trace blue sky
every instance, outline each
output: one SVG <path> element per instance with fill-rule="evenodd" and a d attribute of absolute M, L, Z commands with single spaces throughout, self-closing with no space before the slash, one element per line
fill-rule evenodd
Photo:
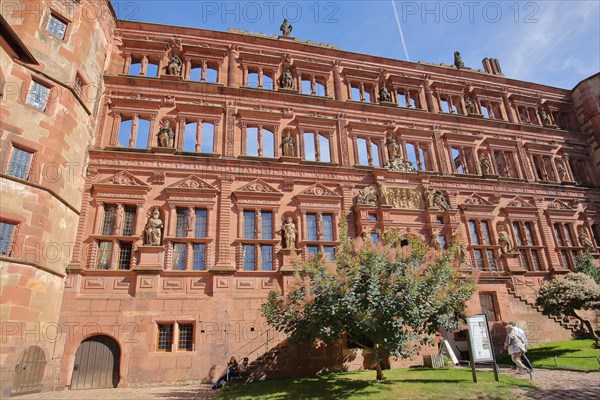
<path fill-rule="evenodd" d="M 329 43 L 345 50 L 399 59 L 407 60 L 398 28 L 398 21 L 402 29 L 410 61 L 452 64 L 454 51 L 460 51 L 466 66 L 480 69 L 483 57 L 498 58 L 507 77 L 571 89 L 580 81 L 600 71 L 600 1 L 513 1 L 395 1 L 398 19 L 396 19 L 391 0 L 295 1 L 274 1 L 134 0 L 112 0 L 118 18 L 172 25 L 177 25 L 224 31 L 231 27 L 253 32 L 277 35 L 283 18 L 287 17 L 293 25 L 292 36 L 301 39 Z"/>

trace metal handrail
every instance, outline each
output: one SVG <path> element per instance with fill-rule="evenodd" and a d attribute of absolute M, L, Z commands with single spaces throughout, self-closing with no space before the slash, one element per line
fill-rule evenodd
<path fill-rule="evenodd" d="M 262 336 L 266 334 L 266 341 L 260 343 L 257 347 L 246 354 L 242 358 L 247 357 L 255 352 L 264 345 L 265 347 L 265 354 L 268 350 L 269 341 L 274 339 L 274 335 L 269 339 L 269 332 L 272 330 L 268 328 L 264 332 L 257 336 L 255 340 L 247 343 L 242 346 L 234 351 L 231 352 L 225 355 L 223 359 L 227 360 L 233 355 L 239 352 L 246 347 L 252 345 L 256 341 Z"/>

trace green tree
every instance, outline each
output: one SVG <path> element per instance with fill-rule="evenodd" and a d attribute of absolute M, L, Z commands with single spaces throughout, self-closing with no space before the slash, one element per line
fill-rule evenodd
<path fill-rule="evenodd" d="M 291 341 L 312 343 L 317 339 L 327 343 L 339 339 L 344 333 L 361 347 L 373 350 L 377 381 L 383 379 L 382 358 L 390 355 L 396 358 L 413 356 L 421 345 L 431 341 L 431 335 L 441 329 L 457 329 L 464 315 L 465 304 L 477 289 L 472 280 L 462 278 L 451 264 L 455 247 L 445 250 L 439 258 L 429 263 L 425 263 L 427 248 L 423 242 L 414 238 L 402 238 L 396 232 L 382 235 L 383 246 L 375 246 L 368 244 L 360 247 L 348 239 L 346 226 L 341 227 L 341 243 L 337 250 L 335 271 L 330 271 L 320 257 L 314 257 L 299 266 L 296 272 L 296 284 L 285 296 L 273 290 L 262 308 L 263 315 L 274 328 L 289 335 Z M 401 243 L 410 245 L 401 248 Z"/>
<path fill-rule="evenodd" d="M 591 323 L 588 319 L 584 318 L 580 311 L 585 310 L 600 310 L 600 285 L 589 275 L 582 273 L 569 273 L 562 279 L 557 279 L 546 283 L 541 287 L 536 301 L 536 305 L 541 306 L 545 315 L 567 315 L 577 318 L 586 328 L 588 332 L 594 339 L 597 347 L 600 346 L 600 339 L 595 332 Z"/>
<path fill-rule="evenodd" d="M 576 271 L 587 274 L 593 278 L 597 284 L 600 284 L 600 268 L 597 264 L 597 262 L 593 256 L 593 255 L 588 252 L 586 252 L 576 257 Z"/>

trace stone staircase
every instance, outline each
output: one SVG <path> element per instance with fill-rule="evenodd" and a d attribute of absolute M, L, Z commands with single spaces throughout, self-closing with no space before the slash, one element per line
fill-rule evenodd
<path fill-rule="evenodd" d="M 532 294 L 527 295 L 523 293 L 519 293 L 514 286 L 512 287 L 509 285 L 507 288 L 508 293 L 516 299 L 530 307 L 541 314 L 543 314 L 543 308 L 535 304 L 535 299 L 537 296 L 537 290 L 534 289 L 528 286 L 530 290 L 535 291 L 535 296 L 530 295 Z M 544 315 L 548 318 L 558 323 L 564 328 L 569 330 L 573 333 L 577 333 L 580 329 L 580 322 L 576 318 L 568 316 Z"/>

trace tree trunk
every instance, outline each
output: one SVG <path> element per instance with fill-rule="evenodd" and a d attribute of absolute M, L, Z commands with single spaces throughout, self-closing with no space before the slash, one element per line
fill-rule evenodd
<path fill-rule="evenodd" d="M 374 347 L 375 366 L 376 372 L 376 380 L 379 381 L 384 380 L 384 377 L 382 369 L 381 360 L 380 348 L 378 344 L 375 344 Z"/>
<path fill-rule="evenodd" d="M 595 341 L 595 345 L 596 347 L 600 347 L 600 337 L 596 334 L 590 321 L 581 317 L 575 313 L 572 314 L 581 322 L 583 326 L 585 326 L 594 340 Z"/>

